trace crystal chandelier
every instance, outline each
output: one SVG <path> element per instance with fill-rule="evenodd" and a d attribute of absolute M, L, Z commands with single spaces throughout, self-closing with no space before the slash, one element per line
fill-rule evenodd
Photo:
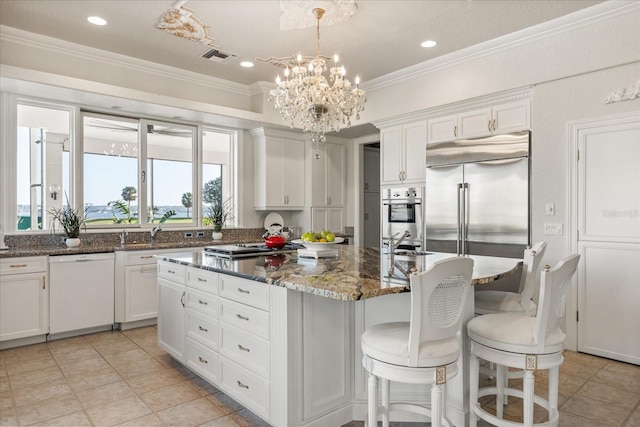
<path fill-rule="evenodd" d="M 354 85 L 346 78 L 345 66 L 338 66 L 338 55 L 334 56 L 332 65 L 327 70 L 327 62 L 332 59 L 320 54 L 320 22 L 326 10 L 317 7 L 313 11 L 317 21 L 317 44 L 315 57 L 299 55 L 283 58 L 256 59 L 263 62 L 267 62 L 284 68 L 284 80 L 278 75 L 276 80 L 277 88 L 270 91 L 268 100 L 274 103 L 274 108 L 281 113 L 282 119 L 294 127 L 295 122 L 299 117 L 299 126 L 306 132 L 310 132 L 312 143 L 326 142 L 325 132 L 336 131 L 351 125 L 351 117 L 355 115 L 356 120 L 360 118 L 359 113 L 364 110 L 366 99 L 365 92 L 359 88 L 359 77 L 356 76 Z"/>

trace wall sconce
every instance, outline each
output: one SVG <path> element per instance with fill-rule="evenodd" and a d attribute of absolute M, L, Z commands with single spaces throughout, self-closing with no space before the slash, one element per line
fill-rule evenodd
<path fill-rule="evenodd" d="M 60 186 L 56 184 L 53 184 L 49 186 L 50 195 L 53 200 L 57 200 L 57 195 L 60 190 Z"/>

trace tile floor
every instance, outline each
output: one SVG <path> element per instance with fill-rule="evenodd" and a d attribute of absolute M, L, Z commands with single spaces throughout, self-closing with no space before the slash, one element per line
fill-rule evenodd
<path fill-rule="evenodd" d="M 156 327 L 147 327 L 125 331 L 104 332 L 0 351 L 0 426 L 140 426 L 203 426 L 220 427 L 243 426 L 267 426 L 259 418 L 176 362 L 156 345 Z M 640 427 L 640 367 L 572 352 L 565 352 L 565 362 L 561 367 L 559 400 L 561 426 L 613 426 Z M 513 399 L 505 410 L 506 418 L 518 419 L 520 399 Z M 393 427 L 424 426 L 420 423 L 393 423 Z M 538 375 L 536 387 L 546 385 L 545 375 Z M 343 427 L 361 427 L 364 423 L 355 421 Z M 489 408 L 495 407 L 493 399 L 483 402 Z"/>

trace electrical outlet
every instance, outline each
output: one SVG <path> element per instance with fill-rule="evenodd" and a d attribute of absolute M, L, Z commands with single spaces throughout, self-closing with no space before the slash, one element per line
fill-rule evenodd
<path fill-rule="evenodd" d="M 552 216 L 555 215 L 555 207 L 554 203 L 547 203 L 546 206 L 545 210 L 545 214 L 548 216 Z"/>
<path fill-rule="evenodd" d="M 193 238 L 193 233 L 191 232 L 185 232 L 184 235 L 185 238 Z"/>
<path fill-rule="evenodd" d="M 544 223 L 544 234 L 547 235 L 563 235 L 562 224 L 558 223 Z"/>
<path fill-rule="evenodd" d="M 196 235 L 196 237 L 203 237 L 205 236 L 205 232 L 201 231 L 198 231 Z"/>

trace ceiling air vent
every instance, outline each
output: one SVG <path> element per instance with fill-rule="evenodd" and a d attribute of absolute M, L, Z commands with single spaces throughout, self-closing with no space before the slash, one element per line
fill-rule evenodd
<path fill-rule="evenodd" d="M 200 56 L 206 59 L 220 63 L 225 63 L 230 61 L 237 57 L 237 55 L 230 53 L 221 51 L 217 49 L 211 49 Z"/>

